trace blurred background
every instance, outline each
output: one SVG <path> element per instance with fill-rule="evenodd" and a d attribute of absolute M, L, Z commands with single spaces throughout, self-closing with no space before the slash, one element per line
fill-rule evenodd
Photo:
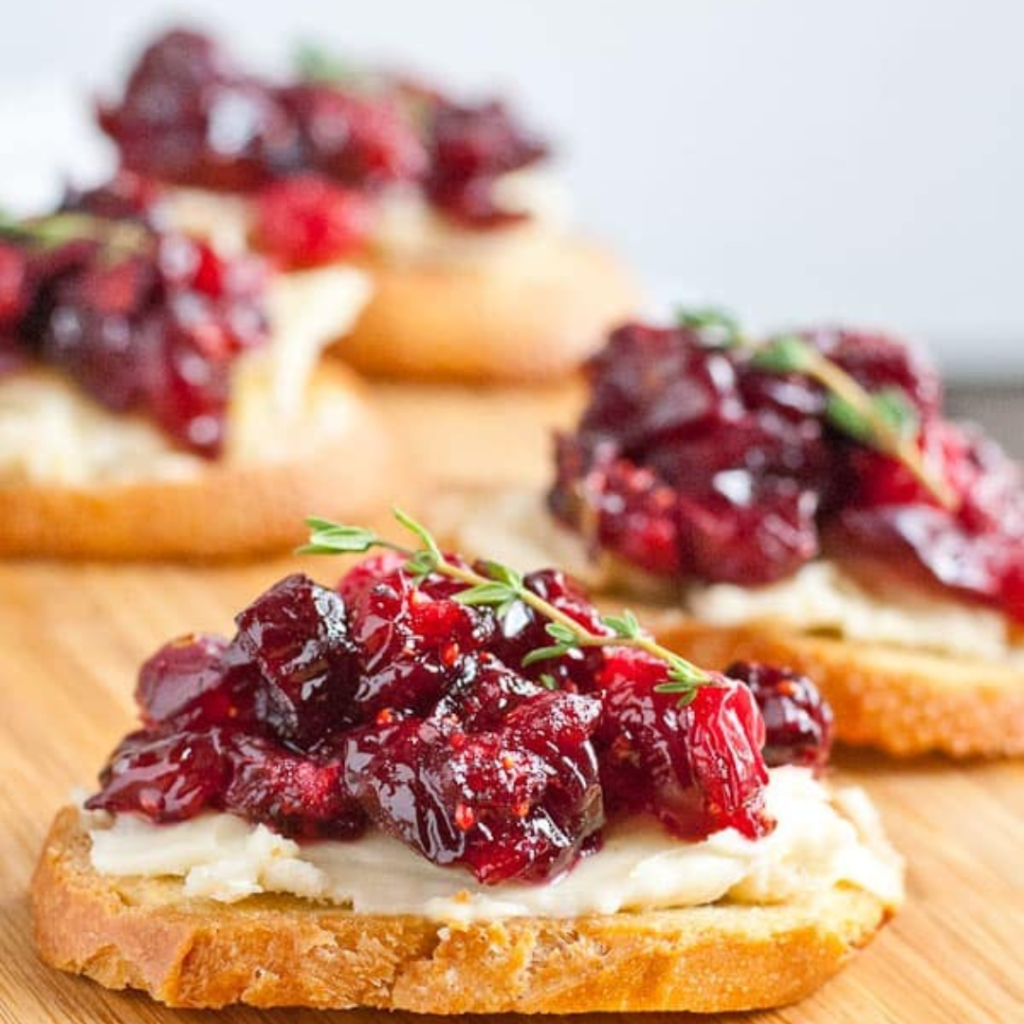
<path fill-rule="evenodd" d="M 27 209 L 49 200 L 64 174 L 96 175 L 110 156 L 83 113 L 95 93 L 119 81 L 139 46 L 158 29 L 179 21 L 210 27 L 246 58 L 282 68 L 303 38 L 361 58 L 408 66 L 458 90 L 508 93 L 556 143 L 581 223 L 619 247 L 637 268 L 657 309 L 682 300 L 709 300 L 731 307 L 756 326 L 778 327 L 820 317 L 887 326 L 925 338 L 961 381 L 1024 381 L 1024 310 L 1020 279 L 1024 264 L 1024 5 L 1017 0 L 844 0 L 627 0 L 486 0 L 375 0 L 371 3 L 259 0 L 159 3 L 118 0 L 31 0 L 8 12 L 0 44 L 0 204 Z"/>

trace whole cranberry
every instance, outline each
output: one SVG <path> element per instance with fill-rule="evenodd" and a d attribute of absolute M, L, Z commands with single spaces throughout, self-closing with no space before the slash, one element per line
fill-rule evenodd
<path fill-rule="evenodd" d="M 305 839 L 354 839 L 366 829 L 366 817 L 344 787 L 344 765 L 337 759 L 316 759 L 289 751 L 270 740 L 252 736 L 235 735 L 227 746 L 227 761 L 230 767 L 230 781 L 223 795 L 223 810 L 243 816 L 250 821 L 266 824 L 284 836 Z"/>
<path fill-rule="evenodd" d="M 368 199 L 359 192 L 333 184 L 325 178 L 308 174 L 278 181 L 264 188 L 258 196 L 255 234 L 258 245 L 287 267 L 313 266 L 342 258 L 357 250 L 366 242 L 373 221 L 373 209 Z"/>
<path fill-rule="evenodd" d="M 503 174 L 535 163 L 548 153 L 546 145 L 519 125 L 502 104 L 493 102 L 472 106 L 462 106 L 443 101 L 434 105 L 428 128 L 431 163 L 425 182 L 427 196 L 442 212 L 457 220 L 477 228 L 502 226 L 522 219 L 523 213 L 505 210 L 496 201 L 494 187 L 496 179 Z"/>
<path fill-rule="evenodd" d="M 294 574 L 280 581 L 236 617 L 238 629 L 235 645 L 259 669 L 263 684 L 257 691 L 261 715 L 279 737 L 307 745 L 354 721 L 352 698 L 358 682 L 358 653 L 348 628 L 344 603 L 338 593 L 320 586 L 302 574 Z"/>
<path fill-rule="evenodd" d="M 249 665 L 237 657 L 237 651 L 222 637 L 192 633 L 166 644 L 145 662 L 140 670 L 135 696 L 144 721 L 148 728 L 168 727 L 180 730 L 232 724 L 249 728 L 257 727 L 254 716 L 254 692 L 259 680 L 258 673 Z"/>
<path fill-rule="evenodd" d="M 123 165 L 134 171 L 166 181 L 211 188 L 252 189 L 270 179 L 273 167 L 294 165 L 301 142 L 292 119 L 277 99 L 272 89 L 239 73 L 211 39 L 189 30 L 173 30 L 158 39 L 145 51 L 130 75 L 121 104 L 102 106 L 98 122 L 118 146 Z"/>
<path fill-rule="evenodd" d="M 667 666 L 640 652 L 623 648 L 610 654 L 599 681 L 604 691 L 602 722 L 596 738 L 606 805 L 610 812 L 652 813 L 671 831 L 685 840 L 698 840 L 731 826 L 750 839 L 766 835 L 774 826 L 764 810 L 764 793 L 768 777 L 761 751 L 764 744 L 764 722 L 749 688 L 724 677 L 699 688 L 693 702 L 681 708 L 676 694 L 658 692 L 656 687 L 667 680 Z"/>
<path fill-rule="evenodd" d="M 602 662 L 603 654 L 596 648 L 572 650 L 560 658 L 535 662 L 528 666 L 523 666 L 524 658 L 533 651 L 551 645 L 551 639 L 546 630 L 547 620 L 520 601 L 497 621 L 495 636 L 490 648 L 502 661 L 516 672 L 536 682 L 543 678 L 546 685 L 561 689 L 588 691 Z M 523 580 L 527 588 L 550 603 L 592 633 L 607 635 L 612 632 L 604 623 L 581 585 L 562 571 L 547 569 L 528 573 Z"/>
<path fill-rule="evenodd" d="M 95 187 L 84 190 L 69 188 L 62 203 L 62 210 L 85 213 L 102 218 L 120 220 L 136 220 L 152 223 L 162 192 L 158 182 L 123 168 L 117 171 L 112 178 Z"/>
<path fill-rule="evenodd" d="M 115 750 L 100 777 L 101 790 L 86 802 L 87 809 L 140 814 L 154 822 L 170 822 L 186 820 L 209 808 L 217 806 L 227 778 L 227 767 L 224 755 L 225 736 L 219 728 L 203 731 L 177 731 L 167 735 L 143 730 L 128 735 Z"/>
<path fill-rule="evenodd" d="M 426 151 L 412 124 L 388 97 L 360 95 L 345 92 L 334 86 L 321 83 L 307 83 L 282 89 L 277 94 L 281 103 L 294 119 L 303 140 L 307 167 L 349 186 L 373 189 L 385 184 L 416 179 L 425 171 L 427 163 Z"/>
<path fill-rule="evenodd" d="M 825 356 L 839 365 L 870 391 L 875 392 L 887 387 L 898 387 L 914 403 L 926 419 L 940 412 L 943 397 L 941 381 L 937 368 L 923 349 L 905 340 L 874 332 L 845 330 L 832 328 L 806 332 L 806 336 Z"/>
<path fill-rule="evenodd" d="M 19 321 L 26 311 L 30 300 L 28 289 L 27 259 L 25 253 L 19 248 L 13 245 L 0 242 L 0 335 L 9 335 L 15 331 Z"/>
<path fill-rule="evenodd" d="M 833 716 L 829 705 L 809 678 L 787 669 L 762 664 L 739 661 L 729 665 L 724 674 L 747 685 L 753 694 L 765 722 L 766 737 L 763 753 L 767 766 L 794 765 L 822 770 L 828 761 L 833 735 Z"/>
<path fill-rule="evenodd" d="M 494 620 L 490 612 L 469 607 L 448 597 L 460 587 L 435 576 L 417 583 L 403 567 L 396 567 L 380 576 L 375 583 L 355 582 L 356 595 L 351 606 L 352 634 L 360 650 L 360 671 L 354 701 L 364 719 L 371 719 L 383 711 L 422 714 L 429 710 L 461 673 L 460 658 L 483 648 L 494 632 Z M 370 564 L 382 569 L 392 563 L 376 561 Z M 349 586 L 342 580 L 341 589 L 345 593 Z M 357 566 L 356 573 L 365 572 Z"/>

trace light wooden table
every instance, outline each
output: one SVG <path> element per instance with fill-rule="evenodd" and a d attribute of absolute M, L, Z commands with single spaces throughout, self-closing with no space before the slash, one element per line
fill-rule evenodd
<path fill-rule="evenodd" d="M 262 588 L 296 567 L 298 560 L 286 559 L 252 565 L 205 569 L 164 566 L 68 566 L 31 562 L 0 564 L 0 1020 L 1 1024 L 171 1022 L 369 1023 L 384 1019 L 380 1013 L 357 1011 L 341 1014 L 232 1010 L 216 1013 L 168 1011 L 137 995 L 107 992 L 90 982 L 52 972 L 37 962 L 31 946 L 27 888 L 34 860 L 51 817 L 75 786 L 89 786 L 110 749 L 132 722 L 131 692 L 138 663 L 165 639 L 193 629 L 229 631 L 232 615 Z M 936 759 L 903 764 L 854 751 L 838 755 L 837 778 L 866 785 L 880 806 L 892 838 L 910 860 L 909 904 L 876 941 L 820 992 L 799 1005 L 775 1012 L 718 1019 L 747 1024 L 864 1024 L 880 1022 L 907 1024 L 1010 1024 L 1024 1020 L 1024 766 L 1020 763 L 957 765 Z M 441 414 L 426 401 L 414 407 L 411 396 L 389 388 L 383 400 L 400 404 L 425 466 L 443 443 L 442 477 L 541 480 L 545 433 L 515 419 L 529 411 L 529 400 L 511 394 L 462 396 L 450 392 Z M 492 411 L 486 428 L 463 428 L 453 409 L 463 400 Z M 302 565 L 327 581 L 338 567 L 322 560 Z M 572 401 L 553 395 L 551 422 L 563 419 Z"/>

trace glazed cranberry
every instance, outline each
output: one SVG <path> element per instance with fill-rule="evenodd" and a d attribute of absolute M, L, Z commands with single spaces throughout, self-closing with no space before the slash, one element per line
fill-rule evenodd
<path fill-rule="evenodd" d="M 373 189 L 385 184 L 416 179 L 425 171 L 427 160 L 426 151 L 414 128 L 389 97 L 356 95 L 325 84 L 304 84 L 283 89 L 278 94 L 282 105 L 294 118 L 303 140 L 307 166 L 350 186 Z"/>
<path fill-rule="evenodd" d="M 422 713 L 434 705 L 460 671 L 460 656 L 481 649 L 494 633 L 494 622 L 490 613 L 465 606 L 446 596 L 459 588 L 432 576 L 418 587 L 405 571 L 398 567 L 380 577 L 373 586 L 359 591 L 352 605 L 353 636 L 361 650 L 360 675 L 354 699 L 363 717 L 372 718 L 380 712 Z"/>
<path fill-rule="evenodd" d="M 150 416 L 176 441 L 202 455 L 214 457 L 222 450 L 233 363 L 241 353 L 265 342 L 267 329 L 262 304 L 262 279 L 248 259 L 226 264 L 207 246 L 180 236 L 152 236 L 149 248 L 115 261 L 92 243 L 72 243 L 38 257 L 32 252 L 30 265 L 39 293 L 24 332 L 26 344 L 37 348 L 42 359 L 69 374 L 96 399 L 116 411 L 138 410 Z"/>
<path fill-rule="evenodd" d="M 0 243 L 0 336 L 12 333 L 16 330 L 19 321 L 26 311 L 28 303 L 28 269 L 25 254 L 18 248 L 12 245 Z"/>
<path fill-rule="evenodd" d="M 501 226 L 522 219 L 523 214 L 502 208 L 495 200 L 494 185 L 500 175 L 532 165 L 546 155 L 548 147 L 517 124 L 503 104 L 493 102 L 475 106 L 462 106 L 442 101 L 435 106 L 429 128 L 431 164 L 425 183 L 428 198 L 444 213 L 459 221 L 478 227 Z"/>
<path fill-rule="evenodd" d="M 806 335 L 824 355 L 839 365 L 872 392 L 887 387 L 898 387 L 927 418 L 938 413 L 942 404 L 942 387 L 938 371 L 925 352 L 907 341 L 876 333 L 833 329 L 810 331 Z"/>
<path fill-rule="evenodd" d="M 211 40 L 194 32 L 178 30 L 167 33 L 145 51 L 130 77 L 121 103 L 100 108 L 99 124 L 116 141 L 123 165 L 141 174 L 192 186 L 231 189 L 250 189 L 270 180 L 272 168 L 293 166 L 300 143 L 296 126 L 271 89 L 240 74 Z"/>
<path fill-rule="evenodd" d="M 313 175 L 302 175 L 269 185 L 258 195 L 256 220 L 256 240 L 260 247 L 287 267 L 313 266 L 341 258 L 355 251 L 365 243 L 372 224 L 373 211 L 369 201 L 359 192 L 335 185 L 323 178 Z"/>
<path fill-rule="evenodd" d="M 255 722 L 253 701 L 258 675 L 250 666 L 237 657 L 236 651 L 223 638 L 201 634 L 186 636 L 165 645 L 144 663 L 139 675 L 135 696 L 144 722 L 149 728 L 168 727 L 180 730 L 233 724 L 253 729 Z"/>
<path fill-rule="evenodd" d="M 827 763 L 832 742 L 833 720 L 831 709 L 809 678 L 786 669 L 751 662 L 735 662 L 725 670 L 725 676 L 743 682 L 750 688 L 764 719 L 766 736 L 763 754 L 767 766 L 793 765 L 821 770 Z"/>
<path fill-rule="evenodd" d="M 651 813 L 679 837 L 694 841 L 729 826 L 752 839 L 766 834 L 772 827 L 763 804 L 767 772 L 761 752 L 765 737 L 763 721 L 749 688 L 722 677 L 716 685 L 701 687 L 691 704 L 680 708 L 676 694 L 656 692 L 655 687 L 666 680 L 666 666 L 639 652 L 623 649 L 610 655 L 599 679 L 604 691 L 604 709 L 597 741 L 606 806 L 610 812 Z"/>
<path fill-rule="evenodd" d="M 135 732 L 126 737 L 114 752 L 100 779 L 101 790 L 86 802 L 87 809 L 138 813 L 155 822 L 172 822 L 186 820 L 217 804 L 227 778 L 227 768 L 224 757 L 224 736 L 219 729 L 204 731 L 179 731 L 166 735 L 144 731 Z"/>
<path fill-rule="evenodd" d="M 291 752 L 266 739 L 238 735 L 227 746 L 227 761 L 230 767 L 230 781 L 224 793 L 222 804 L 224 810 L 241 815 L 251 821 L 266 824 L 285 836 L 306 839 L 330 838 L 351 839 L 362 833 L 366 825 L 366 817 L 344 787 L 344 765 L 338 760 L 317 760 Z"/>
<path fill-rule="evenodd" d="M 598 648 L 572 650 L 561 658 L 539 661 L 525 667 L 522 662 L 530 652 L 552 644 L 546 629 L 546 621 L 524 603 L 517 603 L 497 624 L 496 634 L 489 648 L 506 664 L 522 675 L 536 682 L 543 678 L 549 687 L 553 684 L 556 688 L 585 691 L 592 687 L 594 677 L 604 656 Z M 541 570 L 527 574 L 524 579 L 525 586 L 593 633 L 610 634 L 610 629 L 602 623 L 601 618 L 578 582 L 563 572 L 556 570 Z"/>
<path fill-rule="evenodd" d="M 150 179 L 122 168 L 112 178 L 98 186 L 87 190 L 70 189 L 66 195 L 61 207 L 63 211 L 80 212 L 107 219 L 153 221 L 161 195 L 161 188 Z"/>
<path fill-rule="evenodd" d="M 571 867 L 603 820 L 596 762 L 588 738 L 597 721 L 601 706 L 591 698 L 542 692 L 517 706 L 501 728 L 484 732 L 464 731 L 459 722 L 411 720 L 364 730 L 349 737 L 345 760 L 349 767 L 348 786 L 356 792 L 376 825 L 415 848 L 436 864 L 465 864 L 485 884 L 508 880 L 528 881 L 554 876 Z"/>
<path fill-rule="evenodd" d="M 358 675 L 358 652 L 349 632 L 344 603 L 338 593 L 318 585 L 305 576 L 298 574 L 285 578 L 261 596 L 236 617 L 238 648 L 259 668 L 264 685 L 259 692 L 263 703 L 261 714 L 278 736 L 307 745 L 352 722 L 351 702 Z"/>

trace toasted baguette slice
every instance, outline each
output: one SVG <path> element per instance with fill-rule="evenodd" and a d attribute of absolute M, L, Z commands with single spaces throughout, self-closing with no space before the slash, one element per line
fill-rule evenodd
<path fill-rule="evenodd" d="M 489 1012 L 559 1013 L 654 1010 L 725 1011 L 775 1006 L 800 999 L 832 976 L 855 949 L 867 943 L 889 917 L 892 909 L 862 890 L 839 886 L 798 902 L 763 907 L 724 903 L 690 909 L 569 919 L 519 918 L 457 926 L 411 916 L 369 916 L 280 896 L 258 896 L 228 905 L 184 896 L 177 879 L 113 879 L 96 874 L 89 861 L 89 840 L 74 808 L 65 808 L 54 822 L 33 881 L 36 942 L 42 958 L 53 967 L 86 975 L 110 988 L 140 988 L 169 1006 L 220 1007 L 230 1004 L 340 1008 L 363 1006 L 443 1014 Z"/>
<path fill-rule="evenodd" d="M 374 293 L 353 330 L 334 350 L 359 370 L 379 376 L 456 381 L 528 382 L 547 381 L 569 373 L 601 345 L 607 329 L 636 310 L 639 295 L 619 263 L 601 248 L 578 238 L 555 239 L 524 258 L 451 264 L 405 264 L 377 258 L 365 264 L 374 282 Z"/>
<path fill-rule="evenodd" d="M 786 665 L 813 678 L 834 709 L 838 737 L 846 743 L 870 745 L 902 757 L 937 751 L 957 757 L 1018 756 L 1024 754 L 1024 671 L 1020 667 L 887 646 L 848 642 L 837 638 L 798 633 L 782 624 L 766 622 L 735 627 L 711 626 L 673 611 L 646 611 L 642 618 L 662 641 L 702 665 L 722 669 L 735 660 L 753 660 Z"/>
<path fill-rule="evenodd" d="M 344 519 L 368 515 L 393 497 L 399 473 L 389 433 L 356 378 L 341 366 L 319 367 L 310 385 L 308 409 L 301 420 L 291 426 L 286 440 L 267 438 L 268 458 L 226 458 L 200 466 L 194 473 L 172 478 L 132 478 L 123 482 L 81 486 L 20 483 L 0 487 L 0 555 L 32 555 L 99 558 L 230 557 L 283 549 L 302 539 L 304 517 L 312 512 Z"/>
<path fill-rule="evenodd" d="M 802 632 L 782 622 L 766 621 L 738 626 L 713 625 L 686 615 L 680 607 L 680 595 L 650 578 L 621 566 L 593 566 L 577 536 L 559 527 L 545 514 L 540 494 L 516 490 L 487 492 L 469 488 L 433 497 L 423 517 L 445 543 L 471 557 L 492 557 L 529 570 L 542 564 L 559 565 L 578 576 L 594 591 L 609 591 L 601 603 L 618 609 L 626 600 L 661 641 L 702 666 L 721 669 L 736 660 L 754 660 L 785 665 L 810 676 L 833 706 L 837 737 L 845 743 L 874 746 L 901 757 L 936 752 L 961 758 L 1024 755 L 1024 668 L 1015 665 Z"/>

